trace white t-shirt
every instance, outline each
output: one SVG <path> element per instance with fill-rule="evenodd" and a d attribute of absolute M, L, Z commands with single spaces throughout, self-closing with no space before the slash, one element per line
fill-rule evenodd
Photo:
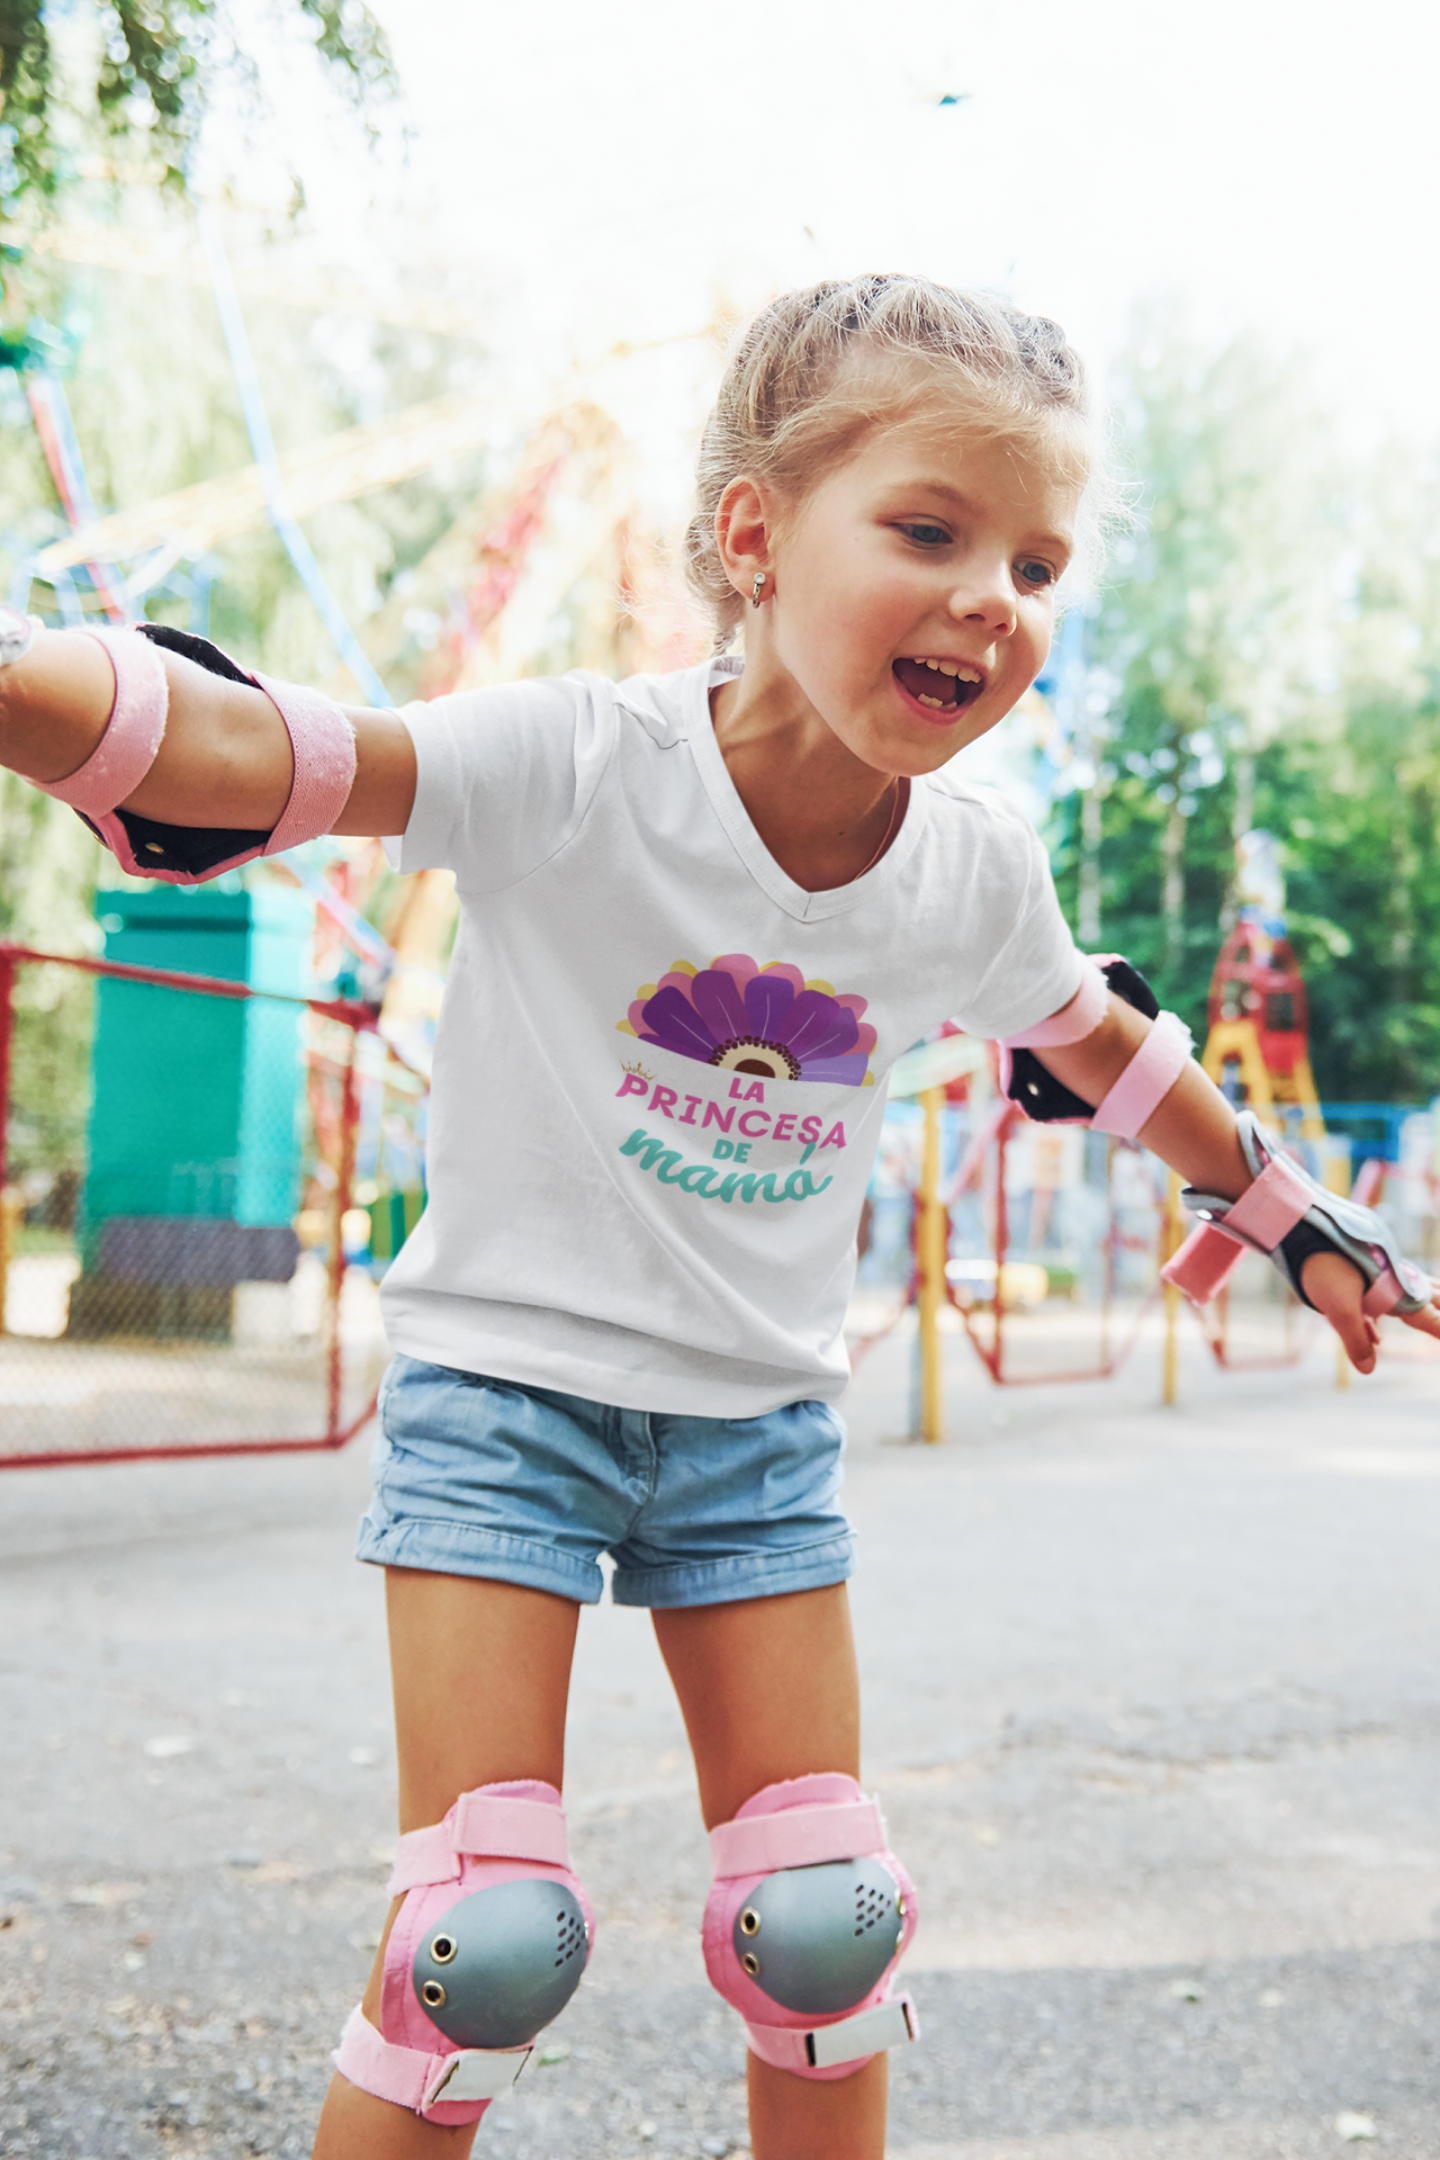
<path fill-rule="evenodd" d="M 836 1398 L 849 1378 L 842 1329 L 854 1272 L 856 1233 L 894 1059 L 949 1017 L 983 1038 L 1017 1032 L 1072 998 L 1081 972 L 1037 836 L 1014 806 L 947 769 L 913 783 L 903 826 L 880 863 L 844 888 L 810 894 L 788 878 L 761 844 L 713 736 L 708 690 L 740 666 L 725 658 L 677 674 L 611 683 L 585 673 L 450 696 L 404 708 L 420 766 L 413 816 L 393 856 L 403 871 L 446 866 L 456 873 L 461 915 L 435 1047 L 427 1209 L 383 1283 L 383 1310 L 392 1347 L 420 1359 L 640 1410 L 747 1418 L 804 1397 Z"/>

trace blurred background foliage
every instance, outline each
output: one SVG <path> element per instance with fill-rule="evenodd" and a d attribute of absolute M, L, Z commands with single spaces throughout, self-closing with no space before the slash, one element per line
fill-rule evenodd
<path fill-rule="evenodd" d="M 1440 1087 L 1440 445 L 1417 440 L 1351 449 L 1312 393 L 1303 359 L 1279 356 L 1248 336 L 1211 351 L 1196 346 L 1175 310 L 1152 309 L 1139 316 L 1112 392 L 1116 458 L 1135 486 L 1136 526 L 1115 544 L 1104 588 L 1086 626 L 1090 663 L 1068 788 L 1055 805 L 1052 851 L 1062 898 L 1084 941 L 1127 952 L 1204 1040 L 1206 992 L 1220 937 L 1233 921 L 1234 841 L 1258 826 L 1278 836 L 1287 884 L 1287 919 L 1309 988 L 1313 1063 L 1322 1100 L 1423 1102 Z"/>
<path fill-rule="evenodd" d="M 7 215 L 52 196 L 74 170 L 80 144 L 101 137 L 133 154 L 138 147 L 157 163 L 159 184 L 183 193 L 189 160 L 210 106 L 219 95 L 244 96 L 258 113 L 265 106 L 245 27 L 228 0 L 108 0 L 102 5 L 56 5 L 54 0 L 4 0 L 0 8 L 0 202 Z M 362 0 L 276 0 L 282 12 L 298 16 L 298 24 L 363 119 L 397 90 L 385 35 Z"/>
<path fill-rule="evenodd" d="M 1115 543 L 1102 592 L 1085 610 L 1085 676 L 1048 832 L 1062 899 L 1085 945 L 1128 952 L 1203 1038 L 1205 995 L 1221 936 L 1233 919 L 1234 841 L 1255 825 L 1277 834 L 1288 879 L 1288 919 L 1310 989 L 1313 1064 L 1323 1099 L 1424 1101 L 1440 1082 L 1440 443 L 1348 444 L 1311 386 L 1304 361 L 1248 336 L 1207 348 L 1176 307 L 1156 304 L 1138 315 L 1111 393 L 1116 461 L 1134 485 L 1136 523 Z M 248 465 L 251 453 L 212 295 L 190 270 L 144 274 L 47 249 L 44 234 L 70 220 L 194 246 L 189 209 L 175 183 L 209 98 L 246 96 L 242 45 L 225 10 L 198 0 L 56 10 L 17 0 L 0 9 L 0 206 L 7 220 L 3 331 L 14 365 L 0 368 L 0 567 L 13 576 L 29 552 L 66 529 L 23 393 L 23 370 L 38 356 L 62 373 L 99 509 L 123 508 Z M 281 453 L 451 391 L 484 398 L 514 371 L 481 337 L 261 292 L 251 282 L 244 315 Z M 341 606 L 358 627 L 404 612 L 407 575 L 474 501 L 505 481 L 525 447 L 470 449 L 418 477 L 316 512 L 305 527 Z M 117 875 L 71 812 L 0 774 L 0 935 L 56 950 L 93 949 L 95 877 Z M 268 526 L 217 546 L 211 632 L 254 664 L 353 696 L 315 611 Z M 55 1007 L 22 1014 L 16 1090 L 79 1144 L 89 986 L 52 987 Z M 371 16 L 351 0 L 275 0 L 304 23 L 368 116 L 389 93 L 389 61 Z M 409 237 L 377 237 L 371 268 L 378 284 L 442 297 L 443 273 Z M 535 667 L 598 664 L 583 616 L 596 594 L 576 586 L 547 627 Z M 231 233 L 259 262 L 271 241 L 304 251 L 304 206 L 274 215 L 231 200 Z M 413 693 L 436 617 L 398 653 L 377 654 L 399 696 Z M 185 623 L 185 601 L 160 595 L 151 616 Z M 462 299 L 478 319 L 486 297 L 471 282 Z"/>
<path fill-rule="evenodd" d="M 249 464 L 251 453 L 213 300 L 202 284 L 90 267 L 29 253 L 11 285 L 23 288 L 28 318 L 64 325 L 69 351 L 61 372 L 98 507 L 126 507 Z M 483 392 L 490 375 L 487 355 L 477 344 L 251 298 L 246 305 L 247 327 L 280 452 L 446 392 Z M 361 626 L 504 463 L 504 454 L 481 449 L 360 500 L 332 503 L 305 520 L 307 531 L 346 615 Z M 43 950 L 96 950 L 93 891 L 127 882 L 70 810 L 0 771 L 0 935 Z M 269 525 L 220 544 L 211 561 L 210 633 L 224 646 L 283 679 L 314 681 L 352 702 L 358 695 Z M 18 977 L 14 1100 L 43 1108 L 35 1151 L 49 1161 L 78 1152 L 85 1118 L 91 990 L 87 979 L 31 969 Z M 0 572 L 7 582 L 26 551 L 67 530 L 16 373 L 0 371 Z M 76 180 L 64 192 L 68 212 L 96 217 L 110 205 L 108 183 Z M 146 605 L 149 618 L 187 626 L 187 600 L 161 593 Z M 47 612 L 52 596 L 38 583 L 22 603 Z M 147 203 L 157 230 L 184 214 Z M 135 193 L 127 187 L 126 219 L 136 221 Z"/>

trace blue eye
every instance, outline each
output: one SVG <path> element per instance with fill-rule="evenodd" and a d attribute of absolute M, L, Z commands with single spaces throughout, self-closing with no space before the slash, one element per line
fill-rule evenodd
<path fill-rule="evenodd" d="M 1023 563 L 1019 566 L 1021 581 L 1034 589 L 1041 589 L 1055 582 L 1055 574 L 1050 565 L 1037 560 Z"/>
<path fill-rule="evenodd" d="M 908 537 L 927 548 L 948 544 L 951 535 L 946 529 L 935 524 L 923 523 L 909 523 L 901 528 Z"/>

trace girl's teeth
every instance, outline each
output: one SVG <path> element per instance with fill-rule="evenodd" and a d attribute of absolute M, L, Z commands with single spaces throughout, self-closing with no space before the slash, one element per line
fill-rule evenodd
<path fill-rule="evenodd" d="M 946 701 L 941 699 L 931 697 L 920 692 L 917 696 L 919 703 L 941 711 L 950 709 Z"/>
<path fill-rule="evenodd" d="M 930 664 L 937 668 L 939 672 L 949 677 L 956 677 L 960 673 L 959 664 L 949 661 L 942 660 Z"/>

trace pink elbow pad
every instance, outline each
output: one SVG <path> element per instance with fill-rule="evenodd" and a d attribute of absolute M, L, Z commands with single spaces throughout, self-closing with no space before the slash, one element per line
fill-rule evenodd
<path fill-rule="evenodd" d="M 279 853 L 330 830 L 348 798 L 357 762 L 352 728 L 339 707 L 317 692 L 244 671 L 207 640 L 149 625 L 139 630 L 88 630 L 109 656 L 115 678 L 115 697 L 106 731 L 86 764 L 60 782 L 36 784 L 75 810 L 128 873 L 166 882 L 196 884 L 260 856 Z M 293 776 L 290 797 L 273 831 L 169 825 L 119 807 L 149 772 L 165 733 L 168 685 L 156 645 L 179 651 L 210 671 L 263 690 L 279 712 L 292 744 Z"/>
<path fill-rule="evenodd" d="M 1024 1048 L 1063 1047 L 1082 1040 L 1100 1024 L 1108 1008 L 1110 985 L 1103 969 L 1114 961 L 1116 956 L 1095 957 L 1083 956 L 1080 988 L 1064 1011 L 1004 1039 L 1002 1049 L 1008 1053 Z"/>
<path fill-rule="evenodd" d="M 1187 1025 L 1173 1012 L 1161 1011 L 1152 1023 L 1150 1031 L 1106 1096 L 1097 1107 L 1090 1122 L 1093 1129 L 1121 1138 L 1134 1139 L 1148 1122 L 1190 1061 L 1194 1041 Z"/>
<path fill-rule="evenodd" d="M 1120 955 L 1104 955 L 1086 960 L 1080 991 L 1066 1010 L 1001 1042 L 1001 1088 L 1033 1121 L 1085 1126 L 1120 1138 L 1135 1139 L 1191 1061 L 1191 1032 L 1175 1013 L 1163 1012 L 1144 977 Z M 1103 1021 L 1112 992 L 1152 1021 L 1148 1034 L 1099 1106 L 1093 1107 L 1055 1078 L 1035 1052 L 1068 1046 L 1087 1037 Z"/>

